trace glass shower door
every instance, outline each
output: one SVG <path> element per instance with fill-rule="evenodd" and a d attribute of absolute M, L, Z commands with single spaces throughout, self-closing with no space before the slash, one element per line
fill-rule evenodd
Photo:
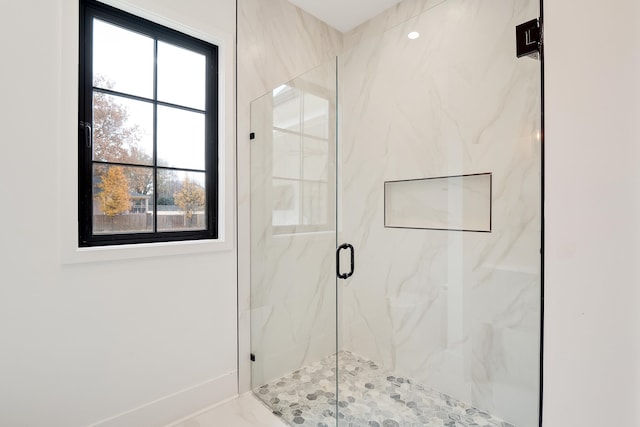
<path fill-rule="evenodd" d="M 336 62 L 332 61 L 276 88 L 251 104 L 251 311 L 252 387 L 257 397 L 286 422 L 292 425 L 336 425 L 336 295 L 335 268 L 336 231 L 335 212 L 336 194 Z"/>
<path fill-rule="evenodd" d="M 541 216 L 540 63 L 530 58 L 515 58 L 515 26 L 539 16 L 537 0 L 493 1 L 445 0 L 379 36 L 362 41 L 339 56 L 339 110 L 341 136 L 338 147 L 339 171 L 338 242 L 351 244 L 355 251 L 355 274 L 339 282 L 338 425 L 377 426 L 457 426 L 478 425 L 532 427 L 539 425 L 540 281 Z M 340 261 L 347 272 L 350 251 L 344 250 Z"/>

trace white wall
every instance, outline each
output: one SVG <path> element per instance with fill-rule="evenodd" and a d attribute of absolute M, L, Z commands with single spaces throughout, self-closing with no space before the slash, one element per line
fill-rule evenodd
<path fill-rule="evenodd" d="M 224 111 L 222 148 L 227 168 L 224 173 L 225 242 L 220 244 L 176 245 L 141 249 L 75 250 L 76 232 L 77 45 L 78 1 L 71 0 L 2 1 L 0 33 L 2 60 L 0 71 L 0 137 L 4 159 L 0 172 L 2 238 L 0 242 L 0 426 L 134 426 L 159 425 L 237 393 L 236 326 L 236 257 L 234 232 L 233 37 L 235 30 L 235 0 L 200 1 L 138 0 L 110 2 L 222 44 Z"/>
<path fill-rule="evenodd" d="M 640 4 L 635 0 L 622 0 L 614 2 L 566 0 L 545 2 L 546 76 L 546 209 L 544 395 L 544 427 L 585 426 L 640 426 L 640 318 L 638 314 L 640 307 L 640 214 L 640 37 L 637 32 L 637 23 L 640 19 Z"/>

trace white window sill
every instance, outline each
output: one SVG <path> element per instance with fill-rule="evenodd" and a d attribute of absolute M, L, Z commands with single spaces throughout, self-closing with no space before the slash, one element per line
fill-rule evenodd
<path fill-rule="evenodd" d="M 78 248 L 69 247 L 62 250 L 61 264 L 74 264 L 111 261 L 170 256 L 174 256 L 206 253 L 213 252 L 227 252 L 233 250 L 233 243 L 222 240 L 197 240 L 193 241 L 166 242 L 154 243 L 136 244 Z"/>

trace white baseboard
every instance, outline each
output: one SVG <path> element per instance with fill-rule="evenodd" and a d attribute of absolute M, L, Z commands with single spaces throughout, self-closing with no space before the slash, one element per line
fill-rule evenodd
<path fill-rule="evenodd" d="M 88 427 L 156 427 L 163 426 L 218 403 L 237 395 L 237 373 L 235 371 L 176 392 L 140 406 L 89 425 Z"/>

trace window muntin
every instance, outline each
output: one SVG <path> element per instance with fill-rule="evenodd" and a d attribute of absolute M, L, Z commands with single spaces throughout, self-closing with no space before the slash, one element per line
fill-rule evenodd
<path fill-rule="evenodd" d="M 79 208 L 80 246 L 92 246 L 217 238 L 217 47 L 208 43 L 91 0 L 81 1 L 80 62 Z"/>

